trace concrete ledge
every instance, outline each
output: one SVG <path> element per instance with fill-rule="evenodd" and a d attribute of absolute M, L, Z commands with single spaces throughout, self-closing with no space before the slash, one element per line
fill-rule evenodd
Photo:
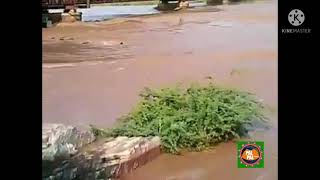
<path fill-rule="evenodd" d="M 56 156 L 57 152 L 61 153 L 61 151 L 50 151 L 55 156 L 43 156 L 42 180 L 63 180 L 84 179 L 88 180 L 109 179 L 113 179 L 118 178 L 130 172 L 156 158 L 160 153 L 160 137 L 122 137 L 101 139 L 89 144 L 87 144 L 93 140 L 87 138 L 89 134 L 84 134 L 80 135 L 80 131 L 73 127 L 67 127 L 62 125 L 50 124 L 43 127 L 43 152 L 49 147 L 55 146 L 55 149 L 63 147 L 64 152 L 63 156 L 60 154 Z"/>
<path fill-rule="evenodd" d="M 106 178 L 118 178 L 125 174 L 129 173 L 135 169 L 156 158 L 160 153 L 160 137 L 130 137 L 132 138 L 124 137 L 119 137 L 117 138 L 112 138 L 101 141 L 103 141 L 100 145 L 94 144 L 87 148 L 83 151 L 85 155 L 85 159 L 91 159 L 93 164 L 95 164 L 95 173 L 97 177 Z"/>

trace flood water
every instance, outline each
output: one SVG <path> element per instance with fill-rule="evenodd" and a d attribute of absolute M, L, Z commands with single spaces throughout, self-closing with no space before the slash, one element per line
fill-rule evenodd
<path fill-rule="evenodd" d="M 151 16 L 120 18 L 104 22 L 62 24 L 52 28 L 43 29 L 43 121 L 51 123 L 62 123 L 77 126 L 92 124 L 101 127 L 109 127 L 113 125 L 118 117 L 130 111 L 139 100 L 138 93 L 145 87 L 160 87 L 176 85 L 177 83 L 188 84 L 195 81 L 199 82 L 206 81 L 205 77 L 212 76 L 215 83 L 228 87 L 233 87 L 254 93 L 264 103 L 271 128 L 267 130 L 261 130 L 251 133 L 251 140 L 265 141 L 265 169 L 238 169 L 236 158 L 236 144 L 232 142 L 223 143 L 210 152 L 188 153 L 178 156 L 163 154 L 152 162 L 140 168 L 122 179 L 129 180 L 168 180 L 179 179 L 207 180 L 216 179 L 231 180 L 235 179 L 246 180 L 272 180 L 277 179 L 277 160 L 278 156 L 277 125 L 278 94 L 277 67 L 278 54 L 277 49 L 277 1 L 271 0 L 250 3 L 212 7 L 200 7 L 195 9 L 173 13 L 162 13 Z"/>

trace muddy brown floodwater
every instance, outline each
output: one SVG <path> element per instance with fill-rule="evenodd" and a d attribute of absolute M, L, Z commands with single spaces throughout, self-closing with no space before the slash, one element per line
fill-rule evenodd
<path fill-rule="evenodd" d="M 149 16 L 126 18 L 120 18 L 109 21 L 96 23 L 86 23 L 60 24 L 54 28 L 43 29 L 43 121 L 68 124 L 79 126 L 91 124 L 102 127 L 111 127 L 119 116 L 129 112 L 138 100 L 138 93 L 145 87 L 160 87 L 179 84 L 186 84 L 196 81 L 206 81 L 206 77 L 211 76 L 214 82 L 220 85 L 234 87 L 255 93 L 259 99 L 263 101 L 267 108 L 267 114 L 270 119 L 271 129 L 253 132 L 251 139 L 265 141 L 265 169 L 238 169 L 236 161 L 236 144 L 232 142 L 223 143 L 210 152 L 192 153 L 185 153 L 180 156 L 164 154 L 155 160 L 123 178 L 127 180 L 171 180 L 175 179 L 184 180 L 209 180 L 216 179 L 227 180 L 240 179 L 251 180 L 277 179 L 277 138 L 278 134 L 277 127 L 277 88 L 277 1 L 260 1 L 258 2 L 233 5 L 224 5 L 213 7 L 201 7 L 175 13 L 168 13 Z"/>

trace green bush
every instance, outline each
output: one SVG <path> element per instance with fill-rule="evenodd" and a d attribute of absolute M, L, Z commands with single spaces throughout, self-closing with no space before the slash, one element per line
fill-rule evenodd
<path fill-rule="evenodd" d="M 189 88 L 185 89 L 181 88 L 168 88 L 157 90 L 151 90 L 147 88 L 141 93 L 142 100 L 132 112 L 121 118 L 118 125 L 111 129 L 101 129 L 93 128 L 94 133 L 99 136 L 110 136 L 114 137 L 119 136 L 160 136 L 162 143 L 162 147 L 166 152 L 177 153 L 182 149 L 194 151 L 199 151 L 209 147 L 217 143 L 239 137 L 246 134 L 246 130 L 245 126 L 256 120 L 264 121 L 264 117 L 262 114 L 263 106 L 249 93 L 239 91 L 220 88 L 214 86 L 211 84 L 207 86 L 201 86 L 193 85 Z"/>

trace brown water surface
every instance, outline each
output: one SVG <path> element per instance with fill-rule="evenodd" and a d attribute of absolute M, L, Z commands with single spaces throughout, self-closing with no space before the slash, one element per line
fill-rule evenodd
<path fill-rule="evenodd" d="M 211 76 L 216 84 L 238 88 L 255 93 L 266 105 L 272 127 L 269 131 L 253 132 L 252 139 L 265 141 L 265 169 L 238 169 L 236 161 L 236 145 L 232 142 L 222 144 L 216 147 L 213 152 L 188 153 L 178 156 L 164 154 L 152 162 L 123 178 L 127 180 L 158 180 L 181 179 L 206 180 L 217 179 L 221 180 L 234 179 L 277 179 L 277 88 L 277 1 L 266 1 L 264 2 L 196 8 L 188 11 L 130 18 L 121 18 L 105 22 L 93 23 L 87 23 L 61 24 L 54 28 L 43 29 L 43 122 L 68 124 L 78 126 L 92 124 L 102 127 L 111 127 L 118 117 L 130 111 L 138 100 L 138 94 L 145 86 L 152 87 L 162 87 L 179 83 L 188 84 L 194 81 L 206 81 L 206 77 Z"/>

